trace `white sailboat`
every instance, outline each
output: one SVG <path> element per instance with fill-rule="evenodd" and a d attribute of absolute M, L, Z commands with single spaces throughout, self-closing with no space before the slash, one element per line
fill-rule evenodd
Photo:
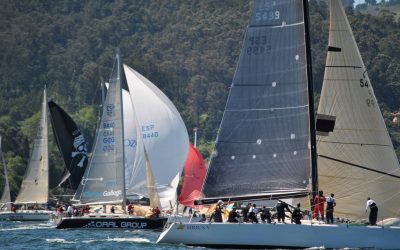
<path fill-rule="evenodd" d="M 11 212 L 11 198 L 9 185 L 7 167 L 2 150 L 2 144 L 1 135 L 0 138 L 0 151 L 2 163 L 4 171 L 4 184 L 3 191 L 2 195 L 0 199 L 0 220 L 8 219 Z"/>
<path fill-rule="evenodd" d="M 278 1 L 256 0 L 240 58 L 217 139 L 216 147 L 203 188 L 204 202 L 221 199 L 226 201 L 291 198 L 298 198 L 323 190 L 334 193 L 338 203 L 334 212 L 350 219 L 364 217 L 367 194 L 378 201 L 379 208 L 385 217 L 398 217 L 398 198 L 399 183 L 398 176 L 399 166 L 371 86 L 348 23 L 340 0 L 330 0 L 331 21 L 329 47 L 323 90 L 320 103 L 317 127 L 318 133 L 326 135 L 318 137 L 318 169 L 316 153 L 316 131 L 314 127 L 310 55 L 309 50 L 307 0 L 282 0 Z M 376 226 L 360 226 L 344 224 L 318 224 L 303 221 L 303 224 L 197 223 L 173 223 L 159 236 L 158 243 L 179 243 L 188 245 L 218 247 L 297 248 L 321 247 L 330 248 L 361 248 L 400 249 L 400 227 L 383 224 Z"/>
<path fill-rule="evenodd" d="M 183 154 L 187 154 L 188 141 L 186 128 L 177 110 L 165 95 L 148 80 L 132 69 L 124 65 L 126 79 L 129 91 L 122 90 L 120 73 L 115 77 L 118 81 L 111 79 L 103 110 L 102 125 L 98 132 L 93 155 L 75 198 L 81 205 L 120 204 L 126 200 L 127 195 L 140 195 L 149 197 L 152 206 L 162 208 L 174 200 L 177 185 L 176 176 L 180 176 L 180 171 L 183 167 L 184 159 L 179 162 Z M 101 214 L 97 216 L 93 214 L 88 217 L 63 218 L 56 228 L 76 228 L 151 229 L 162 228 L 168 218 L 151 218 L 140 216 L 133 216 L 122 213 L 118 214 Z M 114 161 L 110 160 L 110 152 L 104 153 L 104 149 L 108 140 L 117 149 L 121 151 L 116 158 L 120 160 L 117 167 Z M 118 187 L 112 188 L 112 197 L 118 195 L 118 200 L 108 200 L 104 198 L 105 192 L 110 193 L 101 182 L 116 183 Z M 112 106 L 113 111 L 118 107 L 122 113 L 112 117 L 113 128 L 107 125 L 111 122 L 107 116 Z M 121 97 L 112 99 L 110 96 L 120 92 Z M 122 73 L 119 64 L 119 57 L 117 55 L 116 66 Z M 110 165 L 99 168 L 99 164 L 105 165 L 106 161 Z M 172 153 L 176 153 L 174 158 L 168 158 Z M 114 172 L 118 174 L 118 181 L 114 175 Z M 107 174 L 113 170 L 113 175 Z"/>
<path fill-rule="evenodd" d="M 44 89 L 38 127 L 34 140 L 33 148 L 31 154 L 27 169 L 25 173 L 19 193 L 13 204 L 19 206 L 15 213 L 11 213 L 9 217 L 10 220 L 26 221 L 49 220 L 52 212 L 46 209 L 47 207 L 49 187 L 49 172 L 48 149 L 48 121 L 47 116 L 48 110 L 46 89 Z"/>

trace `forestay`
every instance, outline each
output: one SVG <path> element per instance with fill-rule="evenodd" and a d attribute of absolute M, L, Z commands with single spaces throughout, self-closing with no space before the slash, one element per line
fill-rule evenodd
<path fill-rule="evenodd" d="M 378 203 L 379 210 L 378 217 L 383 218 L 400 216 L 399 204 L 400 192 L 400 169 L 396 155 L 382 116 L 370 81 L 340 0 L 330 0 L 330 17 L 329 44 L 323 86 L 318 113 L 335 117 L 335 123 L 333 131 L 327 136 L 319 136 L 317 147 L 319 156 L 318 157 L 319 187 L 327 194 L 334 193 L 338 203 L 335 209 L 335 216 L 354 219 L 359 218 L 365 218 L 365 205 L 368 195 Z"/>
<path fill-rule="evenodd" d="M 81 183 L 73 199 L 78 201 L 82 204 L 96 204 L 119 203 L 123 203 L 125 198 L 124 163 L 123 129 L 121 79 L 120 75 L 121 69 L 119 55 L 117 54 L 110 80 L 110 84 L 103 107 L 103 111 L 100 126 L 97 131 L 96 139 L 93 150 L 92 156 Z"/>
<path fill-rule="evenodd" d="M 129 193 L 139 193 L 148 197 L 147 191 L 146 178 L 145 163 L 142 150 L 146 149 L 158 194 L 159 194 L 163 208 L 169 207 L 170 202 L 174 201 L 171 195 L 175 194 L 178 182 L 174 181 L 176 176 L 179 176 L 187 156 L 189 148 L 189 141 L 186 127 L 179 113 L 171 101 L 156 86 L 143 76 L 126 65 L 124 65 L 124 69 L 134 112 L 138 126 L 130 125 L 131 130 L 136 129 L 137 136 L 141 136 L 141 140 L 137 140 L 138 150 L 135 157 L 141 157 L 138 165 L 136 162 L 129 181 L 127 181 L 127 188 Z"/>
<path fill-rule="evenodd" d="M 303 2 L 296 0 L 286 0 L 272 1 L 262 0 L 256 2 L 245 37 L 238 65 L 236 70 L 218 135 L 215 148 L 203 190 L 206 198 L 222 198 L 243 200 L 245 199 L 294 197 L 308 195 L 308 189 L 311 163 L 309 141 L 309 113 L 307 68 L 305 30 Z"/>
<path fill-rule="evenodd" d="M 43 99 L 39 116 L 38 126 L 34 140 L 31 155 L 25 175 L 18 195 L 15 201 L 16 204 L 23 204 L 32 203 L 45 204 L 48 200 L 48 185 L 49 181 L 48 176 L 49 169 L 48 154 L 48 126 L 47 113 L 48 109 L 46 89 L 43 92 Z"/>

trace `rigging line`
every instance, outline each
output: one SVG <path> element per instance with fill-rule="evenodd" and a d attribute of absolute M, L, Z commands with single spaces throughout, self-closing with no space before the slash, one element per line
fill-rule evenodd
<path fill-rule="evenodd" d="M 228 109 L 230 110 L 226 109 L 225 111 L 233 112 L 238 111 L 238 112 L 255 111 L 270 111 L 279 110 L 296 109 L 308 107 L 308 105 L 302 105 L 300 106 L 284 107 L 269 108 L 263 109 Z"/>
<path fill-rule="evenodd" d="M 355 68 L 353 69 L 359 68 L 363 68 L 360 66 L 352 66 L 348 65 L 350 66 L 346 65 L 326 65 L 325 68 Z"/>
<path fill-rule="evenodd" d="M 362 143 L 354 143 L 348 142 L 332 141 L 318 140 L 318 142 L 330 143 L 335 144 L 354 145 L 367 146 L 376 146 L 391 147 L 389 148 L 393 147 L 391 145 L 379 144 Z"/>
<path fill-rule="evenodd" d="M 369 171 L 378 173 L 392 177 L 400 179 L 400 176 L 395 175 L 381 171 L 373 169 L 363 166 L 352 163 L 345 161 L 344 161 L 330 157 L 322 155 L 317 155 L 320 157 L 325 158 L 330 160 L 335 161 L 346 164 L 352 166 L 367 170 Z M 399 168 L 398 170 L 394 170 L 396 171 L 400 170 Z"/>

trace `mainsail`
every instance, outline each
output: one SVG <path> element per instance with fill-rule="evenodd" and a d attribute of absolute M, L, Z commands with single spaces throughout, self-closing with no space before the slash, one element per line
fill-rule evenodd
<path fill-rule="evenodd" d="M 73 200 L 77 200 L 82 204 L 113 204 L 125 202 L 124 160 L 123 123 L 122 95 L 121 88 L 121 69 L 119 56 L 117 53 L 110 80 L 110 84 L 103 107 L 103 111 L 100 126 L 98 129 L 91 159 L 76 193 Z"/>
<path fill-rule="evenodd" d="M 367 197 L 371 197 L 378 203 L 379 211 L 379 218 L 400 216 L 399 200 L 400 196 L 400 167 L 374 93 L 373 89 L 340 0 L 330 0 L 330 17 L 329 44 L 323 86 L 318 110 L 318 114 L 326 115 L 317 120 L 317 129 L 324 131 L 326 136 L 318 136 L 318 162 L 319 186 L 326 194 L 334 193 L 338 204 L 335 208 L 335 216 L 351 218 L 365 218 L 365 205 Z"/>
<path fill-rule="evenodd" d="M 243 46 L 225 109 L 205 183 L 203 187 L 203 194 L 210 202 L 216 199 L 235 200 L 270 198 L 299 197 L 308 195 L 309 190 L 311 166 L 310 119 L 307 66 L 306 31 L 304 16 L 303 1 L 295 0 L 282 0 L 278 1 L 258 0 L 255 4 L 247 31 L 244 39 Z"/>
<path fill-rule="evenodd" d="M 190 144 L 190 148 L 184 167 L 184 174 L 182 188 L 179 197 L 179 203 L 186 206 L 191 207 L 195 207 L 194 202 L 196 200 L 200 197 L 201 189 L 204 182 L 205 176 L 207 170 L 202 156 L 198 150 Z"/>
<path fill-rule="evenodd" d="M 10 211 L 11 209 L 11 200 L 9 184 L 8 178 L 7 167 L 3 153 L 2 148 L 2 144 L 1 135 L 0 137 L 0 150 L 1 158 L 4 170 L 4 186 L 2 195 L 0 199 L 0 210 L 6 209 L 6 210 Z"/>
<path fill-rule="evenodd" d="M 43 93 L 43 99 L 39 119 L 38 128 L 34 140 L 33 148 L 26 172 L 18 195 L 15 201 L 16 204 L 23 204 L 32 203 L 45 204 L 48 200 L 49 169 L 48 152 L 48 127 L 47 114 L 48 108 L 46 90 L 46 88 Z"/>
<path fill-rule="evenodd" d="M 138 193 L 145 196 L 148 196 L 147 190 L 145 165 L 144 154 L 144 147 L 147 152 L 157 191 L 160 197 L 162 208 L 170 207 L 170 202 L 175 202 L 171 199 L 171 195 L 175 194 L 177 185 L 176 176 L 180 175 L 189 150 L 189 141 L 186 127 L 179 113 L 171 101 L 152 83 L 140 74 L 124 64 L 124 70 L 129 90 L 131 104 L 132 106 L 133 121 L 126 130 L 136 131 L 136 151 L 135 156 L 136 160 L 126 186 L 128 193 Z"/>
<path fill-rule="evenodd" d="M 53 131 L 58 148 L 62 155 L 66 169 L 61 182 L 60 185 L 64 186 L 68 183 L 72 189 L 76 190 L 78 187 L 86 168 L 88 160 L 87 151 L 87 144 L 82 133 L 73 120 L 66 112 L 53 101 L 48 102 Z"/>

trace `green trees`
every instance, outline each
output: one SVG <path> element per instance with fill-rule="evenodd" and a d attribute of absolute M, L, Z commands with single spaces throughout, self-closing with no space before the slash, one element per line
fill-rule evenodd
<path fill-rule="evenodd" d="M 231 0 L 194 0 L 190 1 L 172 0 L 167 1 L 161 0 L 110 1 L 102 0 L 42 0 L 10 1 L 0 0 L 0 108 L 0 132 L 4 138 L 3 147 L 10 162 L 9 168 L 12 175 L 14 195 L 29 156 L 29 149 L 44 83 L 48 88 L 48 95 L 72 116 L 82 129 L 91 148 L 95 130 L 101 96 L 100 82 L 109 78 L 116 46 L 120 48 L 122 61 L 150 79 L 174 102 L 181 114 L 191 135 L 194 127 L 198 127 L 199 149 L 206 158 L 210 155 L 232 80 L 253 1 Z M 398 43 L 400 39 L 399 24 L 394 13 L 377 11 L 375 16 L 360 13 L 356 10 L 347 13 L 373 85 L 396 145 L 400 145 L 400 130 L 396 124 L 392 124 L 390 114 L 399 110 L 400 90 L 400 52 Z M 316 92 L 320 90 L 323 78 L 328 36 L 328 9 L 324 1 L 310 0 L 311 36 L 314 80 Z M 58 166 L 53 177 L 56 178 L 61 165 L 55 146 L 51 142 L 51 164 Z"/>

